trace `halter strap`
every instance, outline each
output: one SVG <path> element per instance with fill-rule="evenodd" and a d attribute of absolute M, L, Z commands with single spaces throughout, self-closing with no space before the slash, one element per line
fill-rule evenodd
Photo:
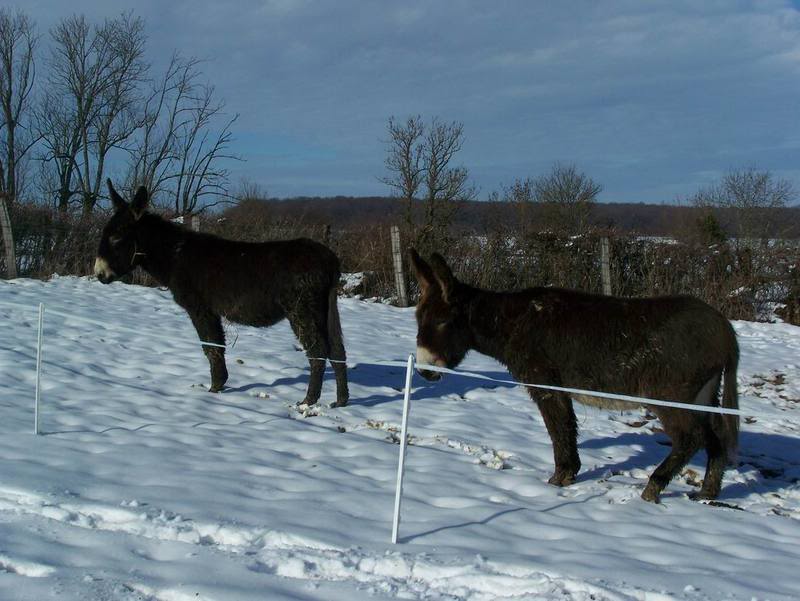
<path fill-rule="evenodd" d="M 135 262 L 137 256 L 141 256 L 146 257 L 146 253 L 138 251 L 138 244 L 134 239 L 134 251 L 131 258 L 131 266 L 134 266 Z"/>

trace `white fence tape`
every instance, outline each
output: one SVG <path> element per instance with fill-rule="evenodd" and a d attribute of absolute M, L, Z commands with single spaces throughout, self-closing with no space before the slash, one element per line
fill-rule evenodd
<path fill-rule="evenodd" d="M 187 344 L 218 347 L 223 348 L 228 348 L 227 345 L 199 340 L 194 340 L 190 341 L 187 339 L 183 340 L 173 337 L 149 331 L 145 333 L 140 330 L 136 330 L 122 326 L 115 326 L 109 329 L 109 324 L 103 322 L 50 309 L 48 309 L 48 314 L 55 315 L 61 317 L 95 325 L 114 331 L 125 331 L 132 332 L 152 338 L 158 338 L 172 342 L 183 342 Z"/>
<path fill-rule="evenodd" d="M 417 364 L 416 368 L 426 370 L 497 383 L 563 392 L 568 394 L 610 399 L 640 405 L 660 406 L 709 413 L 745 416 L 753 416 L 752 412 L 715 406 L 695 405 L 681 402 L 575 388 L 542 384 L 518 382 L 514 380 L 494 378 L 480 373 L 456 370 L 425 364 Z M 95 325 L 107 330 L 120 331 L 127 331 L 148 337 L 194 345 L 198 344 L 223 348 L 233 348 L 225 345 L 205 341 L 182 339 L 150 331 L 146 332 L 114 324 L 112 329 L 108 323 L 47 308 L 48 314 Z M 321 361 L 346 364 L 351 367 L 359 365 L 388 366 L 406 368 L 406 362 L 394 360 L 362 361 L 349 363 L 345 361 L 319 357 L 309 357 L 309 361 Z M 33 311 L 33 307 L 25 305 L 0 301 L 0 306 Z"/>
<path fill-rule="evenodd" d="M 568 394 L 616 400 L 642 405 L 649 405 L 669 407 L 709 413 L 749 416 L 754 415 L 738 409 L 731 409 L 722 407 L 690 404 L 681 402 L 660 400 L 643 397 L 573 388 L 540 384 L 522 383 L 511 380 L 493 378 L 482 374 L 454 370 L 426 364 L 417 364 L 417 368 L 427 370 L 501 383 L 521 386 L 525 387 L 563 392 Z"/>
<path fill-rule="evenodd" d="M 175 337 L 151 331 L 145 332 L 144 331 L 117 325 L 110 326 L 109 322 L 104 322 L 85 317 L 63 312 L 48 308 L 47 311 L 48 315 L 54 315 L 84 323 L 94 325 L 113 332 L 120 331 L 133 333 L 151 338 L 165 340 L 173 343 L 178 342 L 182 342 L 186 344 L 217 347 L 224 348 L 232 348 L 232 346 L 199 340 L 180 339 Z M 0 307 L 5 307 L 24 310 L 34 310 L 29 306 L 20 304 L 4 302 L 0 301 Z"/>
<path fill-rule="evenodd" d="M 524 387 L 557 391 L 569 394 L 622 401 L 638 405 L 649 405 L 669 407 L 709 413 L 724 414 L 743 416 L 753 416 L 753 412 L 714 406 L 700 405 L 613 393 L 604 392 L 542 384 L 524 383 L 509 379 L 499 379 L 478 373 L 451 369 L 433 365 L 416 363 L 415 368 L 419 369 L 498 383 Z M 349 368 L 359 365 L 367 365 L 401 367 L 406 367 L 406 362 L 394 360 L 386 360 L 382 361 L 348 363 Z M 310 358 L 314 360 L 324 361 L 324 358 Z"/>

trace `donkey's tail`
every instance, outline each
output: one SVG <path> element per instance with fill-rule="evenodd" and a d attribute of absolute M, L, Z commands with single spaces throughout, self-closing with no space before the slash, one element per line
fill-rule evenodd
<path fill-rule="evenodd" d="M 738 448 L 739 416 L 727 414 L 713 414 L 711 424 L 712 428 L 719 438 L 726 452 L 729 463 L 735 462 Z M 729 353 L 724 370 L 723 390 L 721 407 L 731 409 L 738 409 L 737 371 L 739 354 L 734 335 L 734 341 L 733 346 Z"/>
<path fill-rule="evenodd" d="M 329 359 L 346 362 L 346 355 L 343 338 L 337 300 L 337 293 L 338 277 L 335 282 L 331 284 L 328 294 L 328 311 L 327 320 L 328 338 L 330 350 Z"/>
<path fill-rule="evenodd" d="M 342 407 L 348 405 L 349 389 L 347 380 L 346 357 L 337 300 L 337 291 L 339 279 L 339 269 L 335 271 L 336 276 L 331 283 L 328 292 L 327 323 L 327 330 L 329 346 L 329 359 L 333 368 L 336 380 L 337 398 L 335 406 Z"/>

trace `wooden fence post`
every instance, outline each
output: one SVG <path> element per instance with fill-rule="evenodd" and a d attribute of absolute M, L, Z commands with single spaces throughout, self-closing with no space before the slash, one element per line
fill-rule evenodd
<path fill-rule="evenodd" d="M 190 219 L 191 229 L 196 232 L 200 232 L 200 219 L 199 215 L 195 214 L 193 214 Z"/>
<path fill-rule="evenodd" d="M 603 295 L 612 295 L 610 269 L 610 244 L 608 236 L 601 239 L 601 272 Z"/>
<path fill-rule="evenodd" d="M 399 306 L 406 307 L 409 305 L 405 278 L 403 268 L 402 254 L 400 240 L 400 235 L 398 226 L 391 226 L 390 230 L 395 280 L 397 292 L 398 302 Z"/>
<path fill-rule="evenodd" d="M 16 259 L 12 227 L 8 209 L 8 204 L 9 196 L 5 193 L 0 193 L 0 231 L 2 231 L 3 242 L 5 250 L 6 268 L 6 274 L 7 278 L 12 279 L 17 277 Z"/>

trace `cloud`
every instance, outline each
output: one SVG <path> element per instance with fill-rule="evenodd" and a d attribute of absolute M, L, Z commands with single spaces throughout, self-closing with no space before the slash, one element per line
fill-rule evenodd
<path fill-rule="evenodd" d="M 800 156 L 795 100 L 800 92 L 800 14 L 789 2 L 539 2 L 513 1 L 500 4 L 461 0 L 444 3 L 415 1 L 393 4 L 348 0 L 327 3 L 296 0 L 248 1 L 198 0 L 173 2 L 138 2 L 129 6 L 148 20 L 150 56 L 155 68 L 175 49 L 209 59 L 203 69 L 233 113 L 238 112 L 239 152 L 250 160 L 234 169 L 265 185 L 273 195 L 388 193 L 376 180 L 383 172 L 382 140 L 388 116 L 419 114 L 464 122 L 466 142 L 459 159 L 474 175 L 485 193 L 514 178 L 538 174 L 556 160 L 574 161 L 606 186 L 602 198 L 613 200 L 671 201 L 676 193 L 689 194 L 710 173 L 745 164 L 789 172 Z M 66 7 L 56 0 L 37 0 L 22 7 L 47 26 L 68 13 L 83 12 L 97 19 L 125 8 L 87 0 L 75 0 Z"/>

